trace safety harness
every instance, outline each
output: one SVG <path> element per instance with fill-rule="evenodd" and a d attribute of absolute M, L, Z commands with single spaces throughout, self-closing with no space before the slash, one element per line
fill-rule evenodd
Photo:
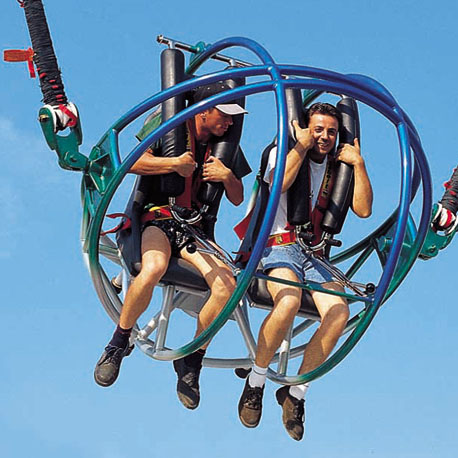
<path fill-rule="evenodd" d="M 267 247 L 287 245 L 292 244 L 297 242 L 299 237 L 303 240 L 305 239 L 307 243 L 311 248 L 321 242 L 323 231 L 321 227 L 321 222 L 327 209 L 331 194 L 335 181 L 335 177 L 336 171 L 335 162 L 332 156 L 328 156 L 328 159 L 325 172 L 315 206 L 312 210 L 311 205 L 311 198 L 307 199 L 309 207 L 309 213 L 310 217 L 308 222 L 302 226 L 295 226 L 288 223 L 286 228 L 287 232 L 270 235 L 266 245 Z M 263 153 L 260 170 L 258 177 L 260 181 L 261 191 L 260 201 L 261 210 L 258 214 L 258 219 L 264 212 L 269 194 L 268 186 L 263 179 L 267 167 L 268 159 L 272 144 Z M 233 228 L 240 239 L 244 239 L 253 216 L 253 210 L 240 222 Z M 308 181 L 308 188 L 310 191 L 311 185 L 310 169 L 308 159 L 306 158 L 307 173 Z M 238 252 L 242 261 L 246 261 L 250 254 L 250 250 L 246 252 L 242 251 Z M 324 255 L 325 249 L 320 249 L 314 252 L 320 255 Z M 259 220 L 256 224 L 259 230 Z M 253 233 L 258 233 L 256 228 Z M 302 192 L 308 192 L 306 188 Z"/>
<path fill-rule="evenodd" d="M 202 206 L 198 199 L 198 195 L 199 189 L 202 183 L 202 170 L 200 165 L 196 170 L 193 175 L 185 178 L 185 187 L 184 192 L 175 198 L 175 204 L 184 212 L 193 210 L 193 205 L 199 208 Z M 158 220 L 164 220 L 173 218 L 172 210 L 170 205 L 163 205 L 161 206 L 153 206 L 145 211 L 140 218 L 142 225 L 149 221 Z M 100 233 L 102 236 L 110 233 L 115 233 L 121 230 L 129 229 L 131 226 L 131 218 L 125 213 L 113 213 L 105 216 L 112 219 L 119 218 L 123 218 L 120 224 L 109 230 Z M 195 134 L 195 128 L 192 120 L 187 120 L 187 137 L 186 150 L 191 151 L 193 158 L 197 163 L 197 152 Z M 212 145 L 208 143 L 204 156 L 202 160 L 202 164 L 206 162 L 212 151 Z"/>

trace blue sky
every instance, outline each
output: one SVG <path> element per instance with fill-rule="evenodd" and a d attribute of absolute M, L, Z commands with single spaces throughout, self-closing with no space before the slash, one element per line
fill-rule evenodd
<path fill-rule="evenodd" d="M 236 406 L 244 383 L 227 370 L 205 369 L 201 380 L 202 404 L 196 412 L 186 411 L 175 397 L 175 376 L 170 363 L 156 362 L 136 351 L 125 361 L 119 381 L 108 390 L 96 386 L 92 378 L 93 367 L 114 328 L 98 301 L 82 259 L 79 241 L 81 209 L 79 199 L 80 175 L 58 169 L 54 153 L 48 150 L 36 119 L 41 97 L 36 80 L 29 79 L 25 65 L 0 63 L 0 112 L 1 196 L 0 258 L 3 282 L 1 298 L 0 425 L 2 457 L 126 457 L 142 453 L 152 456 L 231 457 L 235 455 L 339 457 L 451 457 L 456 455 L 457 358 L 454 350 L 458 318 L 455 290 L 455 244 L 430 262 L 418 262 L 400 289 L 382 309 L 358 346 L 334 371 L 314 383 L 308 394 L 306 438 L 297 444 L 284 433 L 279 408 L 274 401 L 275 385 L 268 383 L 262 422 L 258 429 L 248 430 L 239 423 Z M 188 43 L 213 42 L 228 36 L 246 36 L 264 45 L 278 62 L 309 65 L 347 73 L 363 73 L 383 82 L 414 121 L 430 161 L 436 201 L 442 194 L 442 185 L 456 165 L 457 117 L 456 55 L 458 6 L 453 1 L 288 1 L 176 2 L 131 1 L 67 2 L 47 0 L 45 6 L 68 97 L 79 106 L 84 134 L 83 153 L 87 154 L 111 123 L 133 106 L 159 90 L 159 55 L 163 48 L 155 43 L 156 35 L 163 34 Z M 399 191 L 399 161 L 394 129 L 375 112 L 361 106 L 362 149 L 375 190 L 374 215 L 363 223 L 350 216 L 342 237 L 346 246 L 370 231 L 394 208 Z M 265 95 L 248 99 L 248 118 L 241 143 L 253 169 L 257 168 L 261 150 L 276 132 L 273 97 Z M 1 49 L 24 48 L 30 46 L 23 13 L 14 0 L 4 0 L 0 9 Z M 223 205 L 216 237 L 230 250 L 237 248 L 236 238 L 227 231 L 244 211 Z M 241 350 L 235 328 L 230 322 L 209 352 Z M 187 322 L 176 327 L 176 341 L 191 336 L 194 324 Z M 368 279 L 378 279 L 379 271 L 371 263 L 363 274 Z M 128 195 L 128 185 L 118 192 L 119 211 Z M 255 174 L 245 181 L 247 197 Z M 124 140 L 126 147 L 134 144 L 131 134 Z"/>

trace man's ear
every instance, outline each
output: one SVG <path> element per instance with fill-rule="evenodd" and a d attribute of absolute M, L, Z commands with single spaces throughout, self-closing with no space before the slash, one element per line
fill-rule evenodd
<path fill-rule="evenodd" d="M 211 108 L 207 109 L 198 114 L 203 122 L 204 120 L 205 122 L 207 115 L 209 115 L 214 109 L 215 108 Z"/>

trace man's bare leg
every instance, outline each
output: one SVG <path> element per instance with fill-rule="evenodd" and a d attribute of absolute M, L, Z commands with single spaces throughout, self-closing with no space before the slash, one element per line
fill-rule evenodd
<path fill-rule="evenodd" d="M 321 323 L 309 342 L 304 352 L 303 360 L 299 370 L 299 374 L 307 373 L 316 368 L 324 362 L 333 350 L 344 329 L 349 317 L 349 311 L 348 306 L 344 298 L 312 290 L 311 294 L 319 313 L 321 317 Z M 343 292 L 343 288 L 338 284 L 333 282 L 321 285 L 330 290 Z"/>
<path fill-rule="evenodd" d="M 255 364 L 260 367 L 267 368 L 291 325 L 300 306 L 302 292 L 300 288 L 277 283 L 272 281 L 267 281 L 267 288 L 272 297 L 274 302 L 274 306 L 272 310 L 265 319 L 260 329 L 258 340 Z M 275 268 L 270 271 L 268 275 L 291 281 L 298 282 L 299 281 L 295 273 L 291 270 L 287 268 Z"/>
<path fill-rule="evenodd" d="M 194 337 L 198 336 L 210 325 L 225 306 L 235 288 L 236 284 L 233 274 L 230 268 L 221 261 L 211 255 L 197 251 L 191 254 L 184 248 L 180 254 L 182 258 L 191 263 L 201 274 L 204 278 L 210 289 L 210 295 L 200 312 L 197 321 L 197 329 Z M 207 349 L 209 342 L 202 347 L 202 349 Z"/>
<path fill-rule="evenodd" d="M 252 428 L 259 424 L 262 413 L 262 400 L 267 368 L 291 325 L 300 306 L 302 292 L 300 288 L 269 281 L 266 286 L 274 301 L 274 307 L 264 321 L 259 332 L 255 363 L 247 380 L 238 405 L 239 417 L 242 423 L 246 426 Z M 298 282 L 297 275 L 289 268 L 275 268 L 269 271 L 269 275 L 291 281 Z"/>
<path fill-rule="evenodd" d="M 218 259 L 211 255 L 197 251 L 191 254 L 184 248 L 180 253 L 183 259 L 189 262 L 202 274 L 210 289 L 210 295 L 200 312 L 198 317 L 195 337 L 199 336 L 213 321 L 223 308 L 235 288 L 235 281 L 231 269 Z M 174 361 L 173 364 L 178 377 L 177 388 L 177 393 L 178 397 L 184 406 L 189 409 L 194 409 L 198 407 L 200 401 L 199 380 L 200 373 L 202 366 L 202 361 L 209 341 L 199 349 L 186 357 Z"/>
<path fill-rule="evenodd" d="M 316 291 L 310 292 L 321 317 L 321 322 L 305 349 L 303 360 L 298 373 L 303 374 L 311 371 L 323 363 L 333 350 L 345 327 L 349 314 L 348 306 L 344 298 Z M 285 386 L 276 391 L 276 398 L 282 409 L 282 419 L 286 430 L 291 437 L 296 440 L 301 440 L 304 433 L 304 422 L 305 412 L 304 397 L 309 383 L 300 385 L 289 387 Z M 344 291 L 341 286 L 334 282 L 322 284 L 325 288 L 336 291 Z"/>
<path fill-rule="evenodd" d="M 142 267 L 140 272 L 130 286 L 127 292 L 122 309 L 119 322 L 120 327 L 126 329 L 132 328 L 140 316 L 146 309 L 150 302 L 154 288 L 158 283 L 167 270 L 171 254 L 171 249 L 169 241 L 163 231 L 158 228 L 153 226 L 149 226 L 143 231 L 142 238 Z"/>
<path fill-rule="evenodd" d="M 171 253 L 170 243 L 164 232 L 156 227 L 151 226 L 144 230 L 142 236 L 142 267 L 140 272 L 128 289 L 122 310 L 119 323 L 111 340 L 95 367 L 94 376 L 96 383 L 102 386 L 110 386 L 116 381 L 123 357 L 130 353 L 129 340 L 132 328 L 141 314 L 147 309 L 152 296 L 153 290 L 166 271 Z"/>

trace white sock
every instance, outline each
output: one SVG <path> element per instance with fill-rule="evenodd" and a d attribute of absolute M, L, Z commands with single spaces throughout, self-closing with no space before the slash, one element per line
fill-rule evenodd
<path fill-rule="evenodd" d="M 267 368 L 262 368 L 258 366 L 255 364 L 253 364 L 251 372 L 250 371 L 248 382 L 251 387 L 263 387 L 265 383 L 266 378 Z"/>
<path fill-rule="evenodd" d="M 309 383 L 293 386 L 290 386 L 289 393 L 292 396 L 299 400 L 305 399 L 304 398 L 306 393 L 309 387 Z"/>

